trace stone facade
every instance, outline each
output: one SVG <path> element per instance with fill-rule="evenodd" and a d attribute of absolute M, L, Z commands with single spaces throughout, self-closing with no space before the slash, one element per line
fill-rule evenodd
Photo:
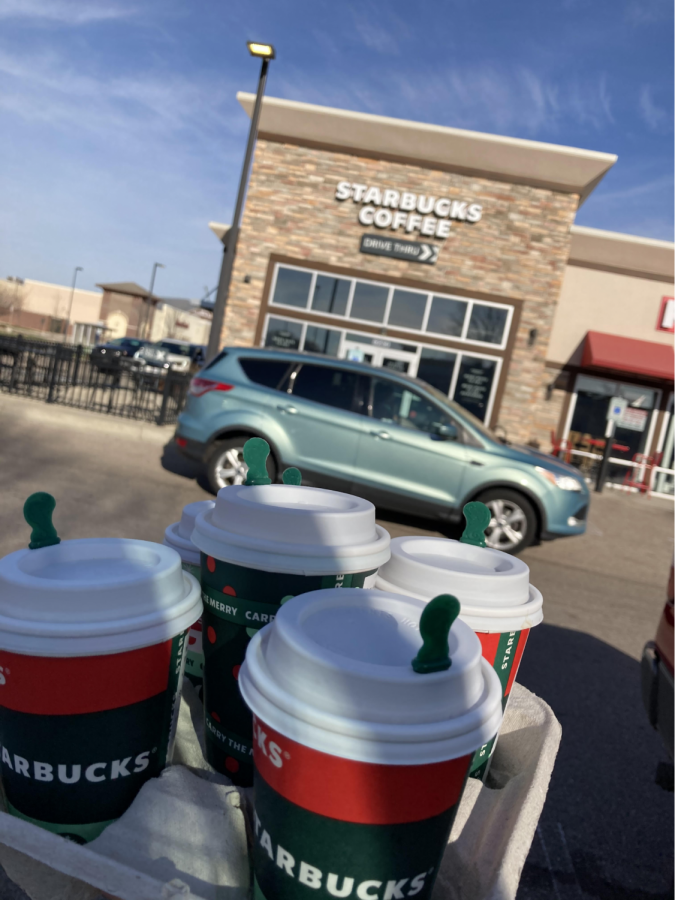
<path fill-rule="evenodd" d="M 570 232 L 579 200 L 577 195 L 449 172 L 436 171 L 411 164 L 363 158 L 340 152 L 260 140 L 257 146 L 239 240 L 221 344 L 248 345 L 253 343 L 271 254 L 317 263 L 317 267 L 344 267 L 360 270 L 365 277 L 418 280 L 448 293 L 455 291 L 517 303 L 521 316 L 507 348 L 508 373 L 496 418 L 512 441 L 536 440 L 547 447 L 554 409 L 561 404 L 547 400 L 545 386 L 554 379 L 545 370 L 546 351 L 569 252 Z M 482 217 L 478 223 L 453 222 L 447 240 L 430 239 L 441 247 L 435 266 L 359 253 L 360 237 L 365 233 L 419 240 L 419 235 L 364 227 L 357 220 L 360 204 L 335 199 L 336 186 L 341 180 L 482 204 Z"/>

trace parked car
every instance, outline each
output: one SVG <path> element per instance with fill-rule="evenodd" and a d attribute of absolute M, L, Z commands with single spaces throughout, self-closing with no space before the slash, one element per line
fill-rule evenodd
<path fill-rule="evenodd" d="M 204 346 L 178 340 L 163 340 L 144 347 L 138 355 L 139 359 L 143 361 L 145 365 L 154 368 L 169 369 L 180 372 L 195 372 L 203 365 L 205 350 Z"/>
<path fill-rule="evenodd" d="M 387 509 L 461 522 L 463 504 L 476 499 L 486 503 L 493 512 L 487 538 L 489 545 L 515 554 L 535 540 L 584 533 L 590 492 L 576 469 L 547 454 L 503 442 L 471 414 L 426 383 L 391 370 L 306 353 L 244 348 L 226 348 L 191 381 L 185 410 L 179 415 L 175 441 L 182 454 L 203 463 L 212 490 L 245 480 L 242 446 L 250 436 L 262 436 L 271 446 L 269 469 L 274 480 L 286 466 L 296 466 L 302 470 L 303 483 L 355 493 Z"/>
<path fill-rule="evenodd" d="M 644 647 L 642 659 L 642 688 L 643 700 L 651 726 L 658 731 L 669 754 L 673 759 L 674 729 L 674 697 L 673 688 L 674 666 L 674 584 L 673 567 L 671 566 L 666 602 L 657 629 L 654 641 L 649 641 Z"/>
<path fill-rule="evenodd" d="M 121 360 L 133 358 L 143 348 L 147 345 L 150 341 L 134 338 L 125 337 L 112 340 L 96 346 L 92 349 L 90 358 L 93 365 L 102 371 L 119 369 Z"/>

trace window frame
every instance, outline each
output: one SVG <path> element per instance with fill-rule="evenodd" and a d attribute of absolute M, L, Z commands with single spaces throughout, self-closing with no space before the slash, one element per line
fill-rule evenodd
<path fill-rule="evenodd" d="M 470 346 L 504 351 L 507 347 L 513 322 L 514 308 L 512 304 L 455 295 L 435 289 L 425 290 L 401 285 L 374 278 L 355 276 L 338 275 L 328 270 L 308 268 L 283 262 L 274 262 L 274 269 L 268 296 L 268 309 L 303 311 L 311 315 L 318 315 L 340 323 L 350 322 L 404 331 L 422 337 L 426 335 L 449 339 Z M 311 304 L 318 274 L 351 282 L 346 309 L 344 315 L 313 311 Z M 467 336 L 474 305 L 498 308 L 507 312 L 502 338 L 499 343 L 475 340 L 470 340 Z M 421 328 L 417 329 L 394 325 L 388 322 L 393 299 L 393 292 L 398 289 L 426 296 L 424 313 Z M 434 297 L 458 301 L 466 304 L 465 315 L 460 335 L 448 335 L 442 332 L 426 331 Z M 388 289 L 388 293 L 382 322 L 351 317 L 354 293 L 357 282 L 363 282 Z M 306 303 L 304 307 L 274 302 L 278 273 L 281 268 L 312 274 Z"/>

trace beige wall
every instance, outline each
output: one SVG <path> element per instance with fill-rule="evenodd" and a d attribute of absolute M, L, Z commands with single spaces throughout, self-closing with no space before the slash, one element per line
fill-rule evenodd
<path fill-rule="evenodd" d="M 167 304 L 163 304 L 156 308 L 152 324 L 151 340 L 158 341 L 167 338 L 188 341 L 195 344 L 207 344 L 212 319 L 203 316 L 196 311 L 192 312 L 180 310 Z M 176 322 L 185 323 L 187 327 L 177 327 Z"/>
<path fill-rule="evenodd" d="M 67 319 L 70 302 L 71 287 L 57 285 L 26 279 L 22 286 L 0 279 L 0 285 L 13 293 L 16 291 L 22 311 L 39 315 L 63 319 Z M 101 292 L 95 292 L 76 289 L 74 294 L 71 321 L 94 324 L 99 321 L 102 296 Z"/>
<path fill-rule="evenodd" d="M 663 281 L 652 280 L 573 265 L 567 265 L 555 315 L 546 360 L 560 364 L 580 362 L 580 345 L 589 330 L 664 344 L 673 344 L 673 334 L 656 330 L 663 296 L 673 296 L 673 285 Z"/>

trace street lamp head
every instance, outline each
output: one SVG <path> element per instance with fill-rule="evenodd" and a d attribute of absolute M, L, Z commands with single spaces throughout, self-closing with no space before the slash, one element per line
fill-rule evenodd
<path fill-rule="evenodd" d="M 79 267 L 79 266 L 75 268 L 75 270 L 76 272 L 81 271 L 83 271 L 83 267 Z"/>
<path fill-rule="evenodd" d="M 252 56 L 270 59 L 275 59 L 275 52 L 274 47 L 270 44 L 266 44 L 248 41 L 247 44 L 249 51 Z"/>
<path fill-rule="evenodd" d="M 160 268 L 164 268 L 167 267 L 163 264 L 159 263 L 155 263 L 155 266 Z"/>

